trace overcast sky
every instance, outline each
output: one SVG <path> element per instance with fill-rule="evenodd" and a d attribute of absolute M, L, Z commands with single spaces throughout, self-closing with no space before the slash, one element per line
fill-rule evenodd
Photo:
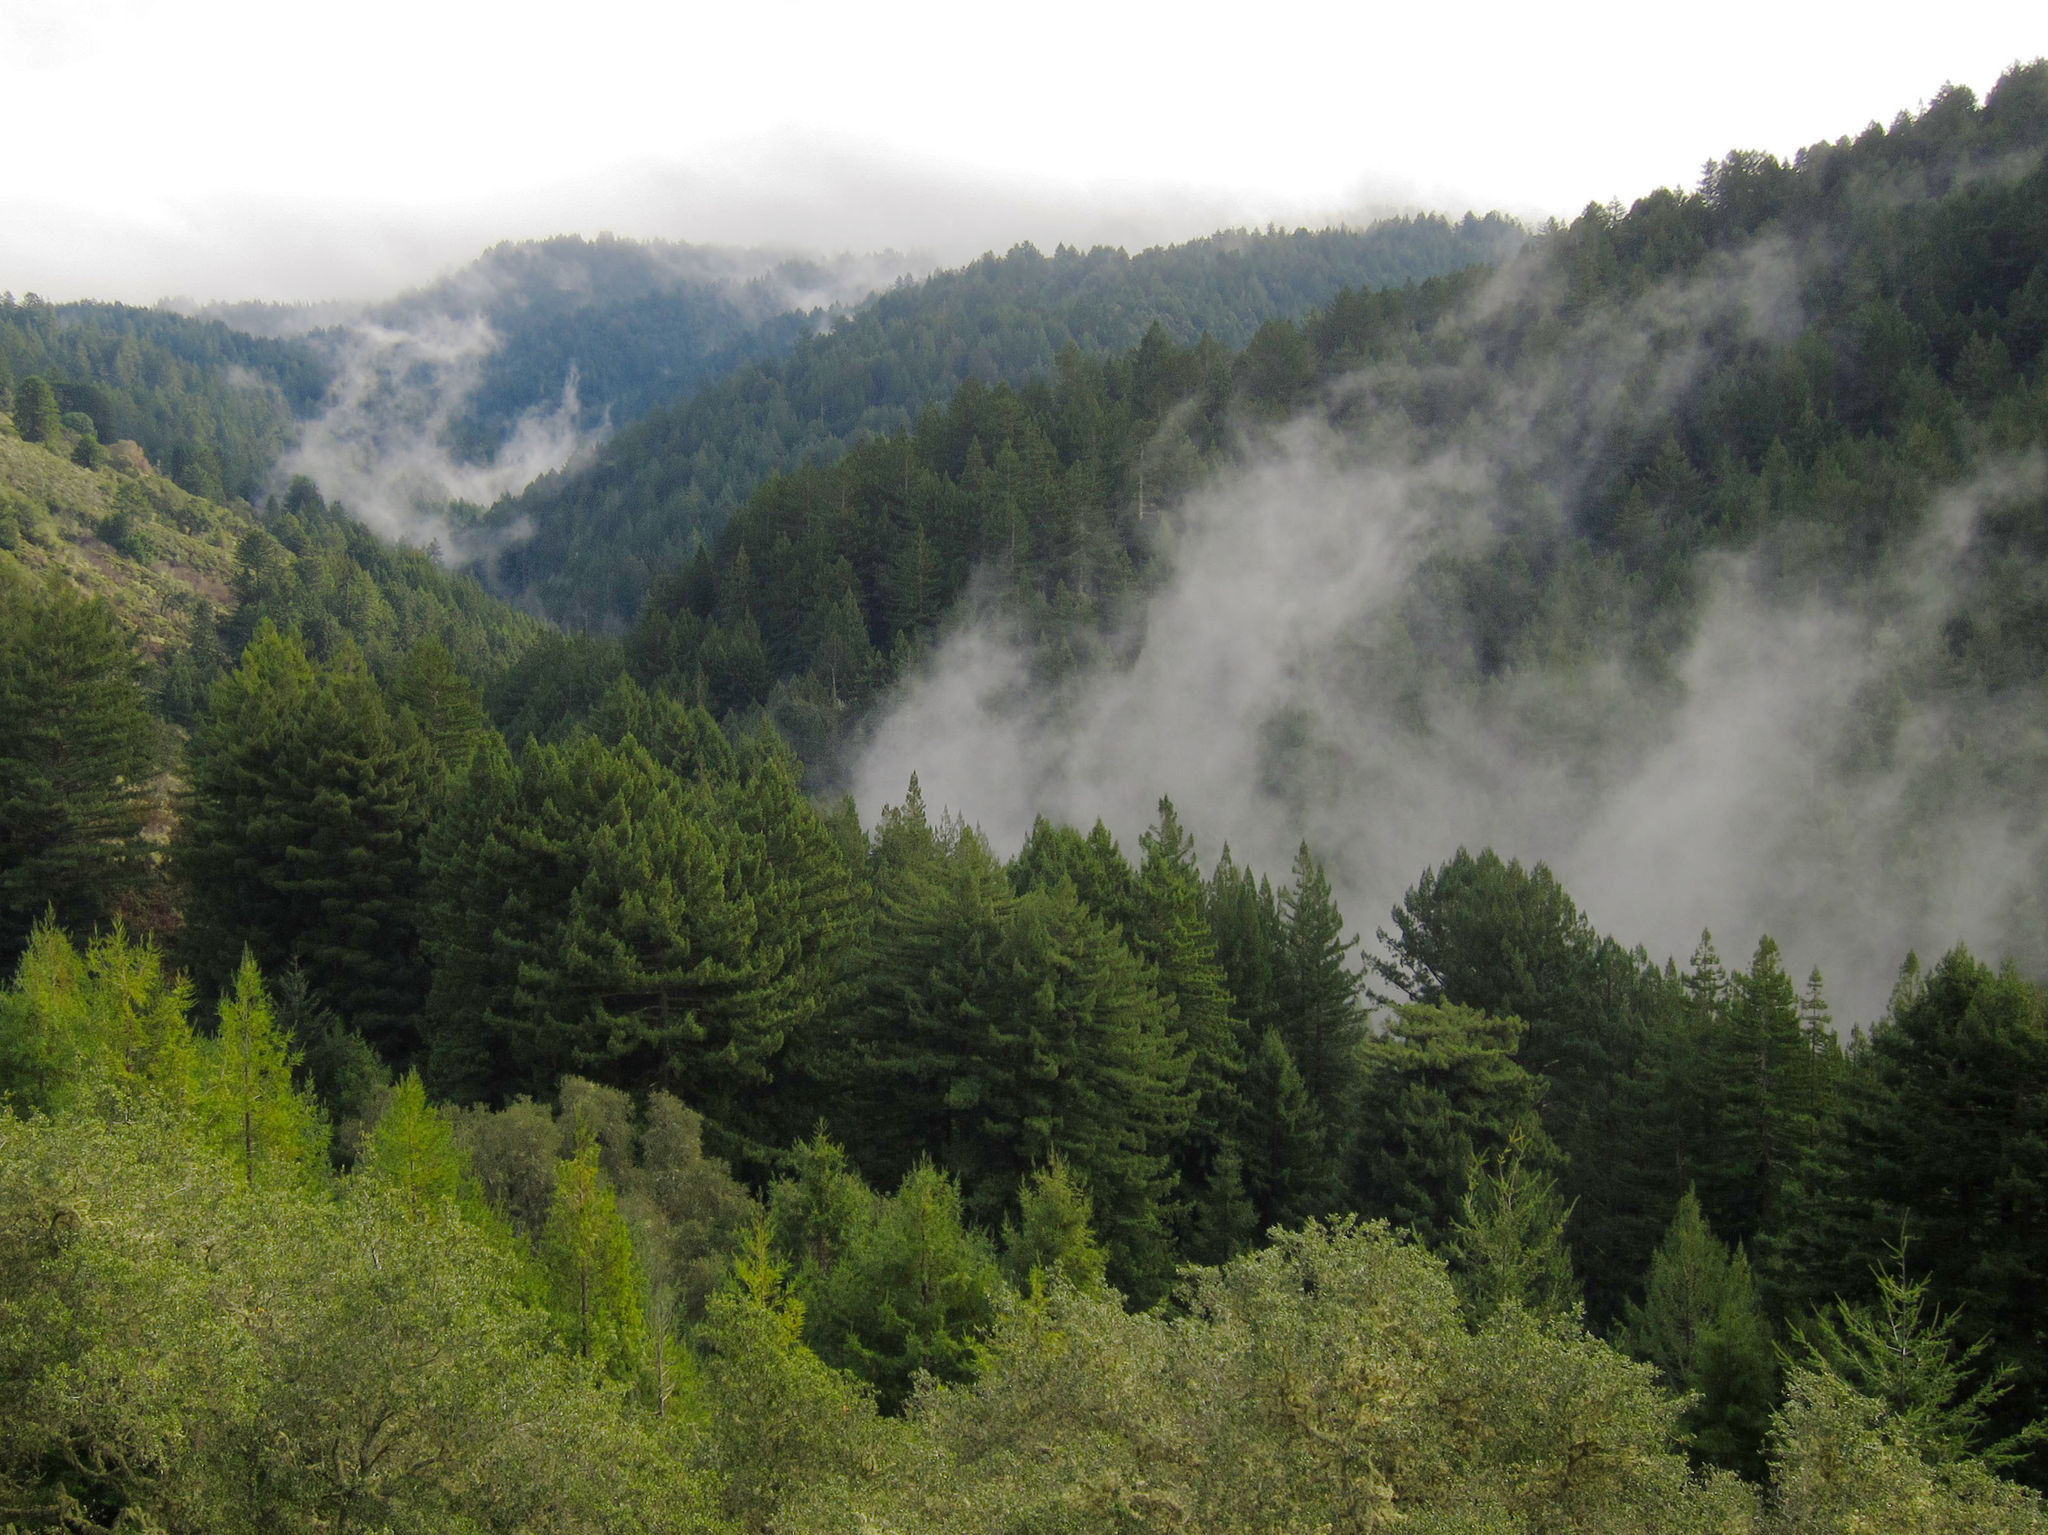
<path fill-rule="evenodd" d="M 1409 206 L 1547 214 L 1696 179 L 1701 161 L 1737 146 L 1788 152 L 1917 106 L 1948 80 L 1984 91 L 2011 62 L 2048 52 L 2048 9 L 2037 0 L 1904 5 L 1732 0 L 1710 7 L 1479 0 L 1459 5 L 1116 3 L 822 5 L 803 0 L 691 3 L 361 0 L 342 7 L 261 0 L 0 0 L 0 86 L 9 143 L 0 184 L 0 287 L 61 298 L 368 298 L 429 277 L 498 240 L 572 231 L 836 249 L 893 246 L 955 260 L 1018 241 L 1148 244 L 1239 222 L 1323 222 Z"/>

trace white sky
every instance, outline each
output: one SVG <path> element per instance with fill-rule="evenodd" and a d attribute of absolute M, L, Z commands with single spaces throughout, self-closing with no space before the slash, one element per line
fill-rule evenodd
<path fill-rule="evenodd" d="M 425 278 L 496 241 L 572 230 L 710 241 L 928 250 L 951 261 L 1020 240 L 1151 244 L 1234 222 L 1314 222 L 1405 206 L 1568 214 L 1586 203 L 1694 181 L 1702 161 L 1737 146 L 1788 152 L 1917 106 L 1949 79 L 1984 92 L 2009 63 L 2048 52 L 2048 6 L 2004 0 L 1862 4 L 1728 0 L 1710 7 L 1490 0 L 1453 7 L 1046 0 L 1035 5 L 907 3 L 859 8 L 801 0 L 695 3 L 359 0 L 343 7 L 276 0 L 0 0 L 0 87 L 9 144 L 0 178 L 0 287 L 58 297 L 367 298 Z"/>

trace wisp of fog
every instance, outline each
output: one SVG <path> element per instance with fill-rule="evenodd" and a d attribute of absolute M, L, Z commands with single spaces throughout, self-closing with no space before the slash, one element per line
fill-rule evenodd
<path fill-rule="evenodd" d="M 1684 964 L 1705 926 L 1734 963 L 1769 932 L 1799 976 L 1820 966 L 1842 1024 L 1876 1017 L 1909 948 L 1929 958 L 1961 939 L 1986 956 L 2039 961 L 2042 827 L 2029 795 L 1993 786 L 1968 743 L 2014 738 L 2015 722 L 1904 699 L 1897 682 L 1938 637 L 1978 512 L 1998 499 L 2041 489 L 2040 461 L 1993 464 L 1931 506 L 1912 551 L 1859 584 L 1786 579 L 1768 546 L 1699 558 L 1689 632 L 1660 664 L 1644 665 L 1615 613 L 1579 614 L 1570 651 L 1478 666 L 1472 624 L 1431 599 L 1431 573 L 1444 559 L 1512 558 L 1507 535 L 1547 521 L 1562 539 L 1588 465 L 1617 431 L 1638 429 L 1695 381 L 1710 329 L 1778 342 L 1797 331 L 1802 255 L 1773 242 L 1717 262 L 1703 274 L 1580 322 L 1571 343 L 1540 364 L 1441 345 L 1430 362 L 1369 367 L 1342 381 L 1311 416 L 1261 434 L 1163 521 L 1153 583 L 1110 655 L 1049 685 L 998 604 L 964 617 L 883 710 L 856 758 L 849 785 L 865 811 L 900 798 L 913 771 L 924 793 L 1014 849 L 1039 815 L 1087 827 L 1100 816 L 1129 848 L 1168 794 L 1208 865 L 1222 849 L 1279 880 L 1305 839 L 1367 941 L 1415 878 L 1463 846 L 1550 865 L 1597 928 Z M 1479 318 L 1550 280 L 1539 261 L 1506 269 L 1469 311 Z M 1389 403 L 1427 397 L 1471 402 L 1458 431 L 1424 431 Z"/>

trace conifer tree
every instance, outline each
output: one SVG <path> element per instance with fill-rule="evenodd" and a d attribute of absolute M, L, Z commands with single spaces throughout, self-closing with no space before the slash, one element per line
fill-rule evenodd
<path fill-rule="evenodd" d="M 745 778 L 731 778 L 717 792 L 709 815 L 727 831 L 728 878 L 746 892 L 755 913 L 757 949 L 781 956 L 782 972 L 760 984 L 775 991 L 780 1037 L 773 1053 L 774 1092 L 742 1094 L 726 1111 L 736 1131 L 757 1141 L 786 1145 L 824 1110 L 848 1045 L 843 1026 L 858 997 L 857 963 L 867 949 L 870 914 L 855 885 L 855 872 L 833 831 L 802 790 L 801 767 L 786 750 L 771 750 Z"/>
<path fill-rule="evenodd" d="M 1702 1205 L 1715 1225 L 1739 1243 L 1754 1244 L 1775 1234 L 1787 1172 L 1812 1140 L 1811 1128 L 1800 1123 L 1800 1099 L 1810 1096 L 1812 1052 L 1802 1032 L 1798 1000 L 1773 939 L 1761 938 L 1749 970 L 1731 977 L 1709 1056 L 1718 1089 L 1712 1155 L 1701 1169 Z"/>
<path fill-rule="evenodd" d="M 466 769 L 476 748 L 495 733 L 476 687 L 458 670 L 448 650 L 438 639 L 427 637 L 408 650 L 391 677 L 390 704 L 411 714 L 430 762 L 429 774 L 437 790 L 445 789 L 449 780 Z"/>
<path fill-rule="evenodd" d="M 620 1379 L 630 1379 L 638 1369 L 647 1347 L 641 1299 L 644 1287 L 628 1228 L 619 1212 L 615 1191 L 601 1169 L 596 1141 L 586 1138 L 573 1156 L 558 1162 L 555 1194 L 539 1244 L 539 1257 L 549 1282 L 550 1309 L 558 1330 L 572 1351 Z"/>
<path fill-rule="evenodd" d="M 809 1140 L 798 1143 L 786 1154 L 790 1175 L 777 1181 L 770 1190 L 769 1221 L 779 1250 L 787 1255 L 805 1278 L 827 1274 L 854 1239 L 874 1218 L 875 1197 L 842 1150 L 820 1128 Z"/>
<path fill-rule="evenodd" d="M 1235 1015 L 1244 1021 L 1248 1055 L 1265 1031 L 1277 1021 L 1275 985 L 1282 930 L 1278 904 L 1269 881 L 1256 877 L 1248 867 L 1238 866 L 1225 846 L 1205 893 L 1206 911 L 1217 942 L 1218 960 L 1233 998 Z"/>
<path fill-rule="evenodd" d="M 33 924 L 48 911 L 65 927 L 81 932 L 110 919 L 147 868 L 141 833 L 149 814 L 151 781 L 158 759 L 157 728 L 148 716 L 133 642 L 104 602 L 86 599 L 57 577 L 42 587 L 0 571 L 0 806 L 0 962 L 19 954 Z"/>
<path fill-rule="evenodd" d="M 1009 866 L 1010 882 L 1019 894 L 1051 889 L 1064 880 L 1072 885 L 1078 900 L 1104 922 L 1131 934 L 1139 913 L 1135 874 L 1106 826 L 1100 820 L 1085 838 L 1073 827 L 1056 824 L 1041 816 L 1036 820 L 1029 838 Z"/>
<path fill-rule="evenodd" d="M 977 1345 L 994 1323 L 994 1302 L 1004 1283 L 988 1240 L 964 1225 L 958 1185 L 928 1162 L 920 1162 L 905 1176 L 896 1193 L 881 1202 L 873 1221 L 859 1231 L 828 1277 L 814 1288 L 805 1334 L 825 1361 L 853 1371 L 874 1386 L 885 1409 L 902 1405 L 919 1370 L 951 1382 L 968 1378 Z"/>
<path fill-rule="evenodd" d="M 314 992 L 388 1057 L 403 1059 L 417 1047 L 416 1020 L 427 980 L 418 952 L 419 853 L 426 812 L 427 760 L 410 717 L 393 718 L 360 656 L 345 654 L 332 669 L 315 668 L 296 637 L 281 634 L 266 621 L 251 641 L 238 669 L 217 686 L 208 717 L 191 744 L 192 803 L 176 850 L 187 893 L 185 948 L 200 976 L 225 984 L 245 946 L 272 972 L 299 961 Z"/>
<path fill-rule="evenodd" d="M 1459 1218 L 1453 1223 L 1447 1250 L 1469 1313 L 1481 1324 L 1511 1302 L 1536 1315 L 1562 1317 L 1575 1315 L 1581 1304 L 1565 1230 L 1572 1210 L 1559 1194 L 1555 1177 L 1530 1166 L 1520 1137 L 1513 1137 L 1504 1149 L 1472 1166 Z"/>
<path fill-rule="evenodd" d="M 623 673 L 612 682 L 589 719 L 590 730 L 609 746 L 617 749 L 630 734 L 656 763 L 686 782 L 722 783 L 738 776 L 738 764 L 730 742 L 715 720 L 700 706 L 686 702 L 663 689 L 645 690 Z"/>
<path fill-rule="evenodd" d="M 2010 1436 L 2048 1413 L 2048 1327 L 2036 1277 L 2048 1272 L 2048 1169 L 2042 1153 L 2040 1105 L 2048 1099 L 2048 993 L 2011 967 L 1993 971 L 1960 946 L 1924 972 L 1914 963 L 1903 972 L 1889 1012 L 1872 1031 L 1851 1092 L 1845 1093 L 1838 1265 L 1861 1264 L 1868 1275 L 1898 1262 L 1888 1256 L 1904 1221 L 1933 1293 L 1988 1337 L 2000 1360 L 2011 1367 L 2010 1393 L 1989 1408 L 1994 1437 Z M 1853 1301 L 1873 1283 L 1852 1271 L 1840 1274 L 1836 1288 Z M 2048 1473 L 2048 1447 L 2036 1446 L 2026 1466 L 2030 1480 Z"/>
<path fill-rule="evenodd" d="M 1882 1404 L 1894 1428 L 1930 1464 L 1949 1466 L 1974 1461 L 2001 1472 L 2020 1464 L 2048 1437 L 2048 1422 L 2036 1418 L 2014 1433 L 2000 1433 L 1995 1411 L 2012 1390 L 2013 1365 L 1996 1360 L 1987 1337 L 1964 1340 L 1960 1313 L 1943 1310 L 1933 1298 L 1927 1278 L 1913 1279 L 1907 1264 L 1908 1245 L 1901 1241 L 1888 1265 L 1872 1269 L 1877 1291 L 1874 1302 L 1858 1304 L 1839 1299 L 1796 1329 L 1800 1363 L 1835 1377 L 1858 1394 Z"/>
<path fill-rule="evenodd" d="M 1683 1195 L 1661 1246 L 1653 1256 L 1642 1303 L 1628 1303 L 1617 1339 L 1628 1351 L 1656 1366 L 1671 1388 L 1696 1394 L 1681 1424 L 1690 1450 L 1701 1460 L 1755 1477 L 1762 1473 L 1764 1442 L 1778 1387 L 1772 1337 L 1741 1249 L 1732 1253 L 1714 1237 L 1693 1191 Z"/>
<path fill-rule="evenodd" d="M 31 374 L 15 386 L 12 411 L 14 422 L 23 441 L 34 443 L 45 442 L 60 429 L 60 407 L 55 392 L 45 378 Z"/>
<path fill-rule="evenodd" d="M 1410 1005 L 1400 1008 L 1383 1033 L 1372 1038 L 1361 1052 L 1363 1079 L 1359 1095 L 1357 1146 L 1351 1179 L 1356 1208 L 1407 1227 L 1432 1245 L 1444 1240 L 1464 1203 L 1474 1158 L 1494 1156 L 1517 1144 L 1536 1172 L 1557 1165 L 1558 1155 L 1536 1116 L 1545 1083 L 1519 1065 L 1515 1052 L 1523 1030 L 1519 1020 L 1490 1017 L 1467 1007 Z"/>
<path fill-rule="evenodd" d="M 0 1098 L 20 1109 L 60 1110 L 127 1105 L 142 1101 L 183 1108 L 192 1099 L 197 1047 L 188 1020 L 191 990 L 182 977 L 166 969 L 153 943 L 132 941 L 120 926 L 96 935 L 82 953 L 51 923 L 35 927 L 9 987 L 0 993 Z"/>
<path fill-rule="evenodd" d="M 429 1104 L 418 1071 L 411 1070 L 398 1080 L 358 1163 L 359 1170 L 382 1180 L 397 1193 L 409 1215 L 416 1220 L 437 1220 L 450 1210 L 475 1219 L 483 1213 L 482 1199 L 445 1112 Z"/>
<path fill-rule="evenodd" d="M 214 1144 L 232 1160 L 247 1184 L 306 1182 L 325 1162 L 328 1127 L 317 1103 L 292 1080 L 299 1058 L 288 1037 L 276 1027 L 268 993 L 252 955 L 245 953 L 232 989 L 220 998 L 218 1031 L 202 1045 L 197 1105 Z"/>
<path fill-rule="evenodd" d="M 1090 1290 L 1103 1284 L 1107 1260 L 1092 1230 L 1093 1208 L 1086 1190 L 1065 1161 L 1056 1154 L 1026 1178 L 1019 1192 L 1019 1216 L 1015 1225 L 1005 1225 L 1003 1267 L 1013 1286 L 1028 1294 L 1034 1282 L 1064 1284 L 1078 1290 Z"/>
<path fill-rule="evenodd" d="M 861 1024 L 861 1120 L 875 1165 L 907 1168 L 923 1146 L 959 1181 L 974 1219 L 998 1227 L 1025 1172 L 1057 1150 L 1087 1181 L 1118 1286 L 1149 1300 L 1171 1280 L 1172 1148 L 1187 1123 L 1186 1064 L 1148 971 L 1065 881 L 1017 896 L 979 835 L 962 830 L 923 863 L 904 863 L 882 880 Z"/>
<path fill-rule="evenodd" d="M 1341 1141 L 1352 1116 L 1357 1079 L 1357 1048 L 1364 1029 L 1364 1013 L 1359 1001 L 1359 977 L 1346 960 L 1357 939 L 1343 937 L 1343 922 L 1325 874 L 1302 842 L 1294 861 L 1292 885 L 1280 896 L 1281 940 L 1275 979 L 1276 1018 L 1309 1098 L 1322 1122 L 1326 1156 L 1334 1168 L 1342 1153 Z"/>
<path fill-rule="evenodd" d="M 1241 1142 L 1244 1187 L 1255 1212 L 1255 1232 L 1279 1225 L 1292 1227 L 1309 1217 L 1330 1213 L 1339 1203 L 1338 1175 L 1325 1153 L 1326 1137 L 1320 1118 L 1278 1029 L 1268 1026 L 1248 1061 L 1243 1086 L 1247 1125 Z"/>
<path fill-rule="evenodd" d="M 1191 1213 L 1211 1229 L 1212 1238 L 1195 1257 L 1213 1263 L 1228 1257 L 1238 1236 L 1218 1228 L 1232 1219 L 1224 1213 L 1243 1197 L 1241 1159 L 1233 1157 L 1234 1172 L 1218 1173 L 1226 1152 L 1234 1151 L 1244 1112 L 1239 1091 L 1244 1068 L 1241 1024 L 1232 1015 L 1232 1002 L 1203 903 L 1202 881 L 1196 870 L 1192 839 L 1181 826 L 1169 799 L 1160 799 L 1158 822 L 1140 838 L 1145 857 L 1137 875 L 1131 940 L 1134 951 L 1153 966 L 1159 993 L 1175 1007 L 1177 1039 L 1188 1063 L 1188 1089 L 1193 1101 L 1188 1131 L 1175 1152 L 1176 1171 Z"/>

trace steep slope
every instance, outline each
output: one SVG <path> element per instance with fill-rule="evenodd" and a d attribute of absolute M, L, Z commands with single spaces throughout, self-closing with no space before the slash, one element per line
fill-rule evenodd
<path fill-rule="evenodd" d="M 9 402 L 16 384 L 37 376 L 55 386 L 61 409 L 90 417 L 99 441 L 134 440 L 185 489 L 214 498 L 259 496 L 266 474 L 295 433 L 295 421 L 316 410 L 330 384 L 330 367 L 317 350 L 300 340 L 258 338 L 211 319 L 187 317 L 170 311 L 100 303 L 48 304 L 31 295 L 20 301 L 0 294 L 0 405 Z"/>
<path fill-rule="evenodd" d="M 891 255 L 798 259 L 784 252 L 568 236 L 499 246 L 441 280 L 382 304 L 344 313 L 227 305 L 218 314 L 263 330 L 301 325 L 332 370 L 333 383 L 282 466 L 284 474 L 308 474 L 380 532 L 418 543 L 459 540 L 462 515 L 449 519 L 449 504 L 486 504 L 559 466 L 605 433 L 751 359 L 781 357 L 822 321 L 824 309 L 863 300 L 903 271 L 902 259 Z"/>
<path fill-rule="evenodd" d="M 353 643 L 379 668 L 425 637 L 441 640 L 461 668 L 480 681 L 532 642 L 541 626 L 489 596 L 473 579 L 446 573 L 424 552 L 386 545 L 339 508 L 328 508 L 309 486 L 295 486 L 275 516 L 193 495 L 153 468 L 132 443 L 117 445 L 101 468 L 82 467 L 68 456 L 77 434 L 66 431 L 52 444 L 24 443 L 6 418 L 0 416 L 0 561 L 37 579 L 57 574 L 111 605 L 156 664 L 159 705 L 167 716 L 182 723 L 203 707 L 205 689 L 262 618 L 301 628 L 318 654 Z"/>
<path fill-rule="evenodd" d="M 1520 241 L 1519 227 L 1493 216 L 1453 224 L 1436 217 L 1389 221 L 1365 230 L 1221 235 L 1132 257 L 1119 250 L 1060 251 L 1050 258 L 1027 246 L 893 291 L 824 334 L 801 341 L 787 361 L 752 364 L 618 435 L 589 465 L 549 477 L 493 508 L 486 525 L 513 541 L 494 562 L 494 578 L 504 591 L 535 594 L 556 617 L 602 626 L 632 616 L 651 572 L 687 557 L 767 473 L 836 455 L 861 438 L 900 429 L 967 379 L 1018 383 L 1049 368 L 1062 347 L 1112 351 L 1132 345 L 1157 321 L 1183 342 L 1205 334 L 1240 345 L 1265 321 L 1325 302 L 1341 289 L 1399 284 L 1494 258 Z"/>

